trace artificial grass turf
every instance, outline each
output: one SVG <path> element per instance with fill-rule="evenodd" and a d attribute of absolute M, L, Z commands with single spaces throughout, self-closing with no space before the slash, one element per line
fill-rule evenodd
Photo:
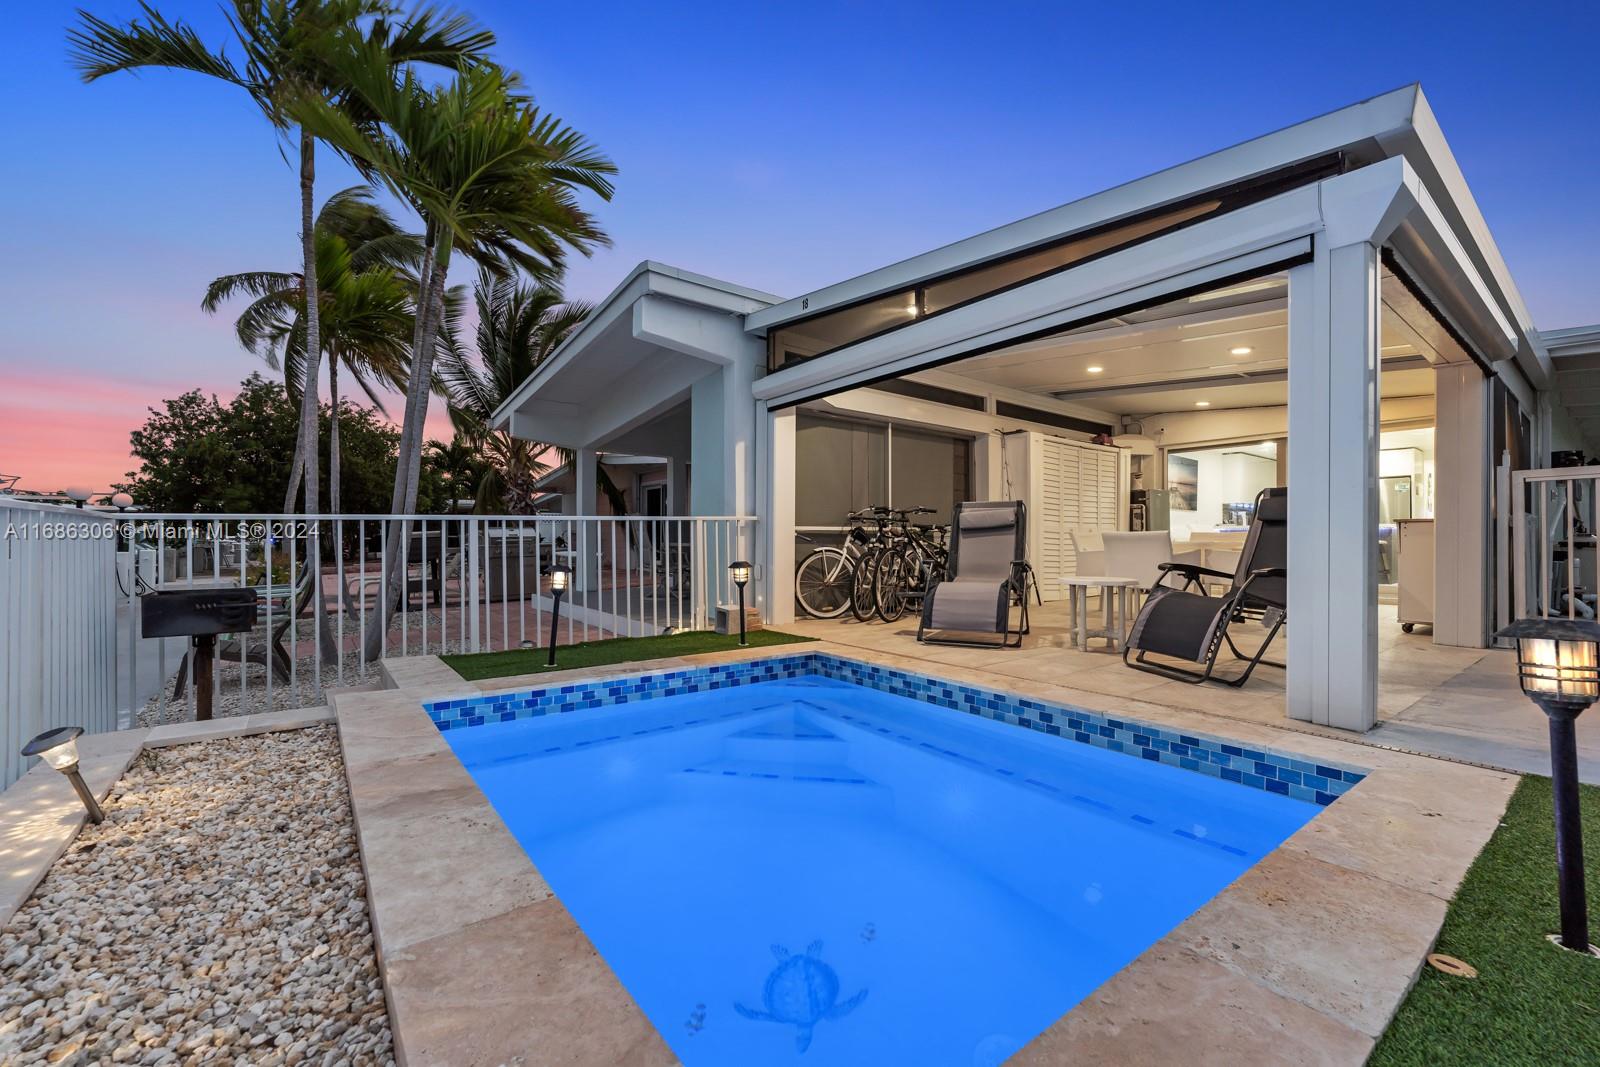
<path fill-rule="evenodd" d="M 557 646 L 557 670 L 563 670 L 732 650 L 739 647 L 737 635 L 694 631 L 640 638 L 618 638 Z M 489 653 L 441 656 L 442 660 L 465 679 L 473 681 L 501 677 L 538 673 L 546 670 L 547 648 L 541 648 Z M 811 641 L 815 639 L 769 630 L 756 630 L 748 633 L 748 646 L 764 647 Z"/>
<path fill-rule="evenodd" d="M 1475 980 L 1448 976 L 1426 966 L 1368 1062 L 1376 1067 L 1441 1067 L 1445 1065 L 1600 1065 L 1600 960 L 1566 952 L 1544 940 L 1559 926 L 1551 783 L 1547 777 L 1527 776 L 1515 791 L 1501 825 L 1473 864 L 1449 909 L 1435 950 L 1462 959 L 1479 970 Z M 1581 796 L 1591 939 L 1600 938 L 1600 786 L 1583 786 Z"/>

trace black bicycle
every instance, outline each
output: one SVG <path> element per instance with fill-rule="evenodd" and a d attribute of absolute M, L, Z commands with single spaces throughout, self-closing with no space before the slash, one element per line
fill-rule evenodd
<path fill-rule="evenodd" d="M 873 586 L 874 607 L 877 616 L 886 622 L 898 621 L 908 610 L 920 611 L 923 598 L 931 587 L 944 577 L 948 553 L 947 546 L 948 526 L 916 524 L 909 521 L 913 515 L 934 513 L 932 508 L 919 507 L 902 511 L 903 519 L 897 532 L 891 527 L 890 542 L 877 556 Z"/>

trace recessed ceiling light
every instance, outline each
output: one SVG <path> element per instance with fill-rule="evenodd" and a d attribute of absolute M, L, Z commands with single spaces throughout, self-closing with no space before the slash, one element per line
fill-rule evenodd
<path fill-rule="evenodd" d="M 1103 372 L 1104 368 L 1101 366 L 1096 365 L 1096 366 L 1085 367 L 1086 373 L 1093 374 L 1097 374 Z"/>
<path fill-rule="evenodd" d="M 1195 406 L 1199 408 L 1205 408 L 1210 406 L 1210 402 L 1205 400 L 1195 401 Z"/>
<path fill-rule="evenodd" d="M 1230 354 L 1234 356 L 1244 356 L 1253 353 L 1253 348 L 1246 346 L 1237 346 L 1230 349 Z"/>

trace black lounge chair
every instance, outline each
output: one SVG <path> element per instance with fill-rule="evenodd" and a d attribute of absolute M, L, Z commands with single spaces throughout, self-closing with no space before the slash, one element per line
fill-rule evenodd
<path fill-rule="evenodd" d="M 1030 582 L 1037 597 L 1037 584 L 1026 558 L 1026 510 L 1022 501 L 962 502 L 955 507 L 945 578 L 933 586 L 925 597 L 917 634 L 918 642 L 983 647 L 1019 647 L 1029 628 L 1027 596 Z M 999 641 L 927 636 L 929 630 L 998 635 Z M 1010 625 L 1011 608 L 1020 607 L 1020 623 L 1014 631 Z"/>
<path fill-rule="evenodd" d="M 1234 687 L 1243 686 L 1257 665 L 1284 666 L 1262 658 L 1287 618 L 1287 488 L 1268 488 L 1257 496 L 1250 530 L 1234 574 L 1190 564 L 1168 563 L 1159 566 L 1163 573 L 1135 621 L 1123 651 L 1124 663 L 1136 669 L 1195 684 L 1214 679 Z M 1268 632 L 1252 656 L 1239 651 L 1230 632 L 1231 624 L 1245 620 L 1258 621 Z M 1236 659 L 1248 662 L 1242 674 L 1234 679 L 1213 675 L 1223 642 Z M 1202 577 L 1231 580 L 1227 592 L 1219 596 L 1207 595 Z M 1150 654 L 1201 664 L 1201 670 L 1147 660 Z M 1167 584 L 1172 575 L 1183 578 L 1183 586 Z"/>

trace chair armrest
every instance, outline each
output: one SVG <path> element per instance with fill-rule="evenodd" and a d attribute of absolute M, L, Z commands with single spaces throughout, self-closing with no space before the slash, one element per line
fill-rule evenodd
<path fill-rule="evenodd" d="M 1248 578 L 1269 577 L 1286 578 L 1287 574 L 1286 569 L 1277 567 L 1255 568 L 1249 572 Z"/>
<path fill-rule="evenodd" d="M 1178 562 L 1165 562 L 1158 564 L 1158 570 L 1163 572 L 1178 571 L 1191 580 L 1203 575 L 1223 579 L 1231 579 L 1235 576 L 1231 573 L 1195 564 Z"/>

